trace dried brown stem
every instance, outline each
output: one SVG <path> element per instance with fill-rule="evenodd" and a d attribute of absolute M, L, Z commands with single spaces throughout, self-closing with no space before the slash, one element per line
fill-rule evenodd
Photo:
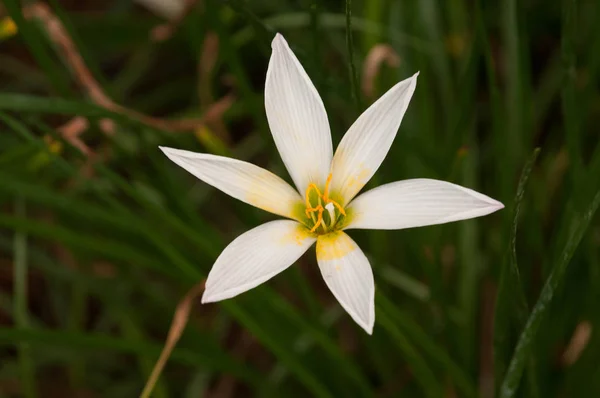
<path fill-rule="evenodd" d="M 576 363 L 587 346 L 591 337 L 593 329 L 592 323 L 586 320 L 579 322 L 569 343 L 563 353 L 562 358 L 562 364 L 565 366 L 571 366 Z"/>
<path fill-rule="evenodd" d="M 64 61 L 70 68 L 77 81 L 93 102 L 102 107 L 158 129 L 170 131 L 185 131 L 194 130 L 204 125 L 208 119 L 217 118 L 233 103 L 233 96 L 229 94 L 211 106 L 202 118 L 175 120 L 167 120 L 149 116 L 115 103 L 104 91 L 94 78 L 60 20 L 55 16 L 46 4 L 38 2 L 24 8 L 23 12 L 26 18 L 36 18 L 43 24 L 51 41 L 57 46 Z"/>
<path fill-rule="evenodd" d="M 189 316 L 194 300 L 204 290 L 205 284 L 205 280 L 191 288 L 178 304 L 168 334 L 164 347 L 152 371 L 140 396 L 141 398 L 145 398 L 149 397 L 170 355 L 180 338 L 188 322 Z"/>
<path fill-rule="evenodd" d="M 57 130 L 63 138 L 64 140 L 68 142 L 73 146 L 80 150 L 88 158 L 92 153 L 91 149 L 79 138 L 82 132 L 88 128 L 89 124 L 87 119 L 81 116 L 77 116 L 62 126 L 57 129 Z"/>
<path fill-rule="evenodd" d="M 397 68 L 400 64 L 400 59 L 398 55 L 390 45 L 384 44 L 379 44 L 371 48 L 363 64 L 363 73 L 361 85 L 364 95 L 370 98 L 374 97 L 375 93 L 375 80 L 380 70 L 382 64 L 385 63 L 390 67 Z"/>
<path fill-rule="evenodd" d="M 42 23 L 46 30 L 50 39 L 57 45 L 65 62 L 69 65 L 80 84 L 94 102 L 103 107 L 113 110 L 115 104 L 104 92 L 92 75 L 60 20 L 55 16 L 46 4 L 38 2 L 24 8 L 23 13 L 25 17 L 29 19 L 34 18 L 38 19 Z"/>

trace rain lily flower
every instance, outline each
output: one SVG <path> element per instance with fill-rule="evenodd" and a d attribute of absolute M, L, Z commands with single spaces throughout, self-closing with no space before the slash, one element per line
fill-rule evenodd
<path fill-rule="evenodd" d="M 416 86 L 418 73 L 394 86 L 366 110 L 347 131 L 334 155 L 327 115 L 322 101 L 310 79 L 282 36 L 278 33 L 272 43 L 272 52 L 266 77 L 265 104 L 268 121 L 277 148 L 297 190 L 273 173 L 247 162 L 219 156 L 161 147 L 164 153 L 174 162 L 203 181 L 242 201 L 288 219 L 268 222 L 242 234 L 226 247 L 217 259 L 206 281 L 202 302 L 207 303 L 228 299 L 255 287 L 288 268 L 316 242 L 317 262 L 325 282 L 340 304 L 359 325 L 371 335 L 374 323 L 374 278 L 368 258 L 345 231 L 352 229 L 399 229 L 446 223 L 486 215 L 503 208 L 501 203 L 475 191 L 447 182 L 430 179 L 411 179 L 383 185 L 356 196 L 378 169 L 390 148 Z"/>

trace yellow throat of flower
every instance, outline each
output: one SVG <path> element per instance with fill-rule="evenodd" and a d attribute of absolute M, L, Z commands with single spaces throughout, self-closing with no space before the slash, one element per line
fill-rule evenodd
<path fill-rule="evenodd" d="M 313 225 L 309 232 L 313 233 L 326 233 L 334 230 L 339 218 L 347 216 L 344 208 L 337 202 L 330 198 L 330 186 L 332 178 L 331 172 L 327 178 L 323 194 L 314 183 L 309 184 L 305 192 L 305 205 L 306 203 L 305 215 Z M 315 207 L 312 203 L 316 203 Z"/>

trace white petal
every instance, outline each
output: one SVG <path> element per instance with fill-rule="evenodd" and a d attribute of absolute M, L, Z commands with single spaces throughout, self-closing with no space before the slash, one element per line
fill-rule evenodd
<path fill-rule="evenodd" d="M 302 199 L 296 191 L 287 183 L 279 177 L 269 171 L 250 163 L 230 158 L 208 154 L 198 153 L 164 147 L 159 148 L 175 163 L 203 181 L 237 199 L 272 213 L 291 218 L 298 219 L 294 210 L 298 205 L 302 205 Z"/>
<path fill-rule="evenodd" d="M 348 207 L 350 222 L 347 228 L 360 229 L 400 229 L 439 224 L 487 215 L 504 207 L 503 204 L 482 194 L 458 185 L 443 181 L 428 179 L 411 179 L 383 185 L 366 192 L 357 197 Z"/>
<path fill-rule="evenodd" d="M 272 42 L 272 53 L 268 68 L 265 86 L 265 104 L 268 121 L 275 143 L 286 167 L 300 193 L 304 193 L 310 182 L 322 187 L 328 174 L 332 156 L 332 146 L 329 125 L 326 112 L 322 101 L 317 91 L 301 65 L 282 36 L 278 33 Z"/>
<path fill-rule="evenodd" d="M 373 274 L 368 260 L 362 251 L 352 239 L 343 232 L 339 231 L 325 235 L 319 236 L 317 242 L 317 259 L 323 277 L 327 285 L 341 305 L 349 314 L 367 333 L 372 334 L 375 317 L 374 300 L 374 283 Z"/>
<path fill-rule="evenodd" d="M 344 136 L 335 153 L 332 163 L 331 171 L 333 175 L 331 191 L 341 196 L 343 201 L 342 205 L 348 204 L 351 200 L 371 178 L 377 170 L 388 153 L 407 108 L 416 86 L 418 72 L 410 78 L 404 80 L 393 87 L 366 110 L 350 128 Z"/>
<path fill-rule="evenodd" d="M 263 224 L 241 235 L 226 247 L 217 259 L 207 278 L 205 289 L 202 299 L 203 303 L 213 302 L 230 298 L 249 290 L 268 280 L 291 265 L 315 242 L 315 238 L 305 227 L 294 221 L 286 220 L 278 220 Z"/>

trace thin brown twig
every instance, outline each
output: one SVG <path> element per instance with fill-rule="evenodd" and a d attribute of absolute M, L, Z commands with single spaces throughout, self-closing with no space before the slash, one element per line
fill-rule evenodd
<path fill-rule="evenodd" d="M 48 5 L 38 2 L 25 7 L 23 11 L 24 16 L 29 19 L 34 18 L 38 19 L 44 26 L 50 39 L 58 46 L 65 61 L 71 68 L 73 73 L 77 77 L 82 88 L 85 89 L 92 100 L 99 105 L 108 109 L 113 109 L 115 104 L 104 92 L 92 75 L 60 20 L 53 14 Z"/>
<path fill-rule="evenodd" d="M 192 287 L 184 297 L 178 304 L 171 324 L 165 344 L 161 353 L 152 371 L 139 398 L 148 398 L 150 395 L 170 355 L 180 338 L 187 324 L 194 299 L 204 291 L 205 281 L 203 281 Z"/>
<path fill-rule="evenodd" d="M 212 97 L 209 83 L 218 59 L 219 49 L 219 38 L 217 34 L 209 30 L 205 35 L 203 42 L 202 47 L 198 61 L 198 67 L 197 69 L 199 85 L 198 89 L 200 102 L 201 105 L 209 104 L 214 101 Z"/>
<path fill-rule="evenodd" d="M 78 116 L 72 119 L 57 129 L 57 130 L 64 140 L 68 142 L 73 146 L 80 150 L 88 158 L 92 153 L 92 151 L 79 137 L 83 131 L 84 131 L 88 128 L 89 124 L 88 120 L 84 117 Z"/>

